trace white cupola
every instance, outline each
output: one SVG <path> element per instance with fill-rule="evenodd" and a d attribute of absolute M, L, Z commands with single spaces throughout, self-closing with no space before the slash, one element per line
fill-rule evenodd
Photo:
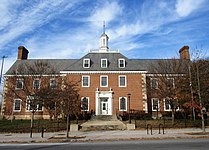
<path fill-rule="evenodd" d="M 108 41 L 109 37 L 105 34 L 105 24 L 104 22 L 103 29 L 103 33 L 100 38 L 100 47 L 99 52 L 108 52 L 109 50 L 108 45 Z"/>

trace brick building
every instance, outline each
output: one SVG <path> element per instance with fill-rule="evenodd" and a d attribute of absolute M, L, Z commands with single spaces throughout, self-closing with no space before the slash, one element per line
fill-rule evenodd
<path fill-rule="evenodd" d="M 44 84 L 50 84 L 52 87 L 59 83 L 63 76 L 74 81 L 81 81 L 79 85 L 79 92 L 81 100 L 87 102 L 88 106 L 82 107 L 82 111 L 94 111 L 96 115 L 113 115 L 122 112 L 127 112 L 130 110 L 149 112 L 156 111 L 154 108 L 155 103 L 147 92 L 147 78 L 150 78 L 150 65 L 160 60 L 148 59 L 130 59 L 123 55 L 117 51 L 110 50 L 108 46 L 108 37 L 104 32 L 100 38 L 100 49 L 89 51 L 89 53 L 79 59 L 42 59 L 36 60 L 32 59 L 28 59 L 28 55 L 29 51 L 21 45 L 18 49 L 18 58 L 9 70 L 5 73 L 5 84 L 4 93 L 11 93 L 11 92 L 7 85 L 14 85 L 14 90 L 19 90 L 20 93 L 24 85 L 20 78 L 16 78 L 14 83 L 14 75 L 20 67 L 26 64 L 31 64 L 37 61 L 41 61 L 46 62 L 54 68 L 53 76 L 49 76 L 45 75 L 45 78 L 40 81 L 38 78 L 28 82 L 32 87 L 36 86 L 40 87 Z M 24 99 L 20 99 L 14 96 L 13 98 L 9 97 L 4 94 L 2 105 L 2 115 L 8 118 L 15 116 L 18 119 L 29 119 L 31 114 L 27 103 L 24 102 L 28 99 L 26 94 Z M 40 105 L 36 114 L 36 118 L 49 118 L 48 111 Z M 189 59 L 189 46 L 184 46 L 180 51 L 180 59 Z"/>

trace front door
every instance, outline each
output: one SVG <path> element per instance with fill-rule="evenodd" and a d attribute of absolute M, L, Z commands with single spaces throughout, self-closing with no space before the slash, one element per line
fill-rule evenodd
<path fill-rule="evenodd" d="M 107 115 L 108 113 L 108 102 L 101 102 L 102 108 L 102 115 Z"/>
<path fill-rule="evenodd" d="M 101 113 L 99 114 L 103 115 L 107 115 L 108 113 L 108 98 L 100 98 L 100 109 Z"/>

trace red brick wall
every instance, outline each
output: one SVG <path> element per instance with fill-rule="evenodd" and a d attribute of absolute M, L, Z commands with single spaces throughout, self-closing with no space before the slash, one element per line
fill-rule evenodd
<path fill-rule="evenodd" d="M 113 97 L 113 113 L 115 113 L 119 108 L 119 97 L 128 97 L 127 94 L 130 93 L 131 95 L 130 99 L 131 99 L 130 107 L 133 109 L 142 111 L 143 110 L 142 91 L 142 79 L 141 74 L 81 74 L 70 74 L 66 76 L 68 77 L 67 78 L 74 81 L 78 81 L 82 79 L 82 75 L 89 75 L 90 77 L 90 87 L 82 87 L 82 82 L 79 83 L 80 92 L 80 96 L 83 97 L 89 97 L 90 99 L 90 106 L 89 110 L 95 110 L 95 106 L 96 100 L 95 102 L 96 91 L 98 87 L 99 91 L 109 91 L 111 87 L 113 92 L 114 92 Z M 100 76 L 103 75 L 108 75 L 108 87 L 100 87 Z M 126 87 L 119 87 L 119 80 L 118 82 L 119 75 L 126 75 Z"/>

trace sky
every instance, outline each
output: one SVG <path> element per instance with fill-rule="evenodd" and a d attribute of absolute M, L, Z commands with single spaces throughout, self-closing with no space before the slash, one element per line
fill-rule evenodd
<path fill-rule="evenodd" d="M 4 74 L 17 58 L 17 48 L 21 45 L 26 47 L 29 51 L 29 59 L 67 59 L 80 58 L 86 54 L 91 49 L 99 49 L 99 39 L 103 31 L 103 21 L 105 21 L 106 27 L 106 33 L 109 37 L 109 49 L 118 50 L 123 54 L 129 58 L 146 59 L 171 58 L 176 57 L 180 48 L 187 44 L 190 48 L 190 52 L 199 49 L 203 49 L 205 56 L 209 56 L 208 52 L 209 46 L 209 0 L 0 0 L 0 57 L 7 56 L 4 65 Z"/>

